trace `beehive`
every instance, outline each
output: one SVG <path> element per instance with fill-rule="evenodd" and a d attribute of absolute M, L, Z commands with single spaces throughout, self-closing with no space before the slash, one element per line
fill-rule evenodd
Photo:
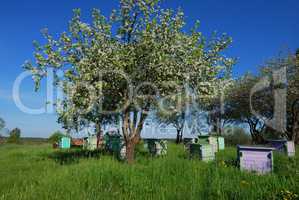
<path fill-rule="evenodd" d="M 218 145 L 218 138 L 213 136 L 210 136 L 208 139 L 210 145 L 212 145 L 212 150 L 213 148 L 214 153 L 218 152 L 218 148 L 219 150 Z"/>
<path fill-rule="evenodd" d="M 286 147 L 287 140 L 267 140 L 267 143 L 272 147 L 276 149 L 277 151 L 284 152 Z"/>
<path fill-rule="evenodd" d="M 121 140 L 120 136 L 116 135 L 117 136 L 110 136 L 110 148 L 112 152 L 116 153 L 120 151 L 121 149 Z"/>
<path fill-rule="evenodd" d="M 119 159 L 121 160 L 125 160 L 126 156 L 126 148 L 125 143 L 121 135 L 117 134 L 106 134 L 104 137 L 105 149 L 109 152 L 115 156 Z"/>
<path fill-rule="evenodd" d="M 146 140 L 144 140 L 143 149 L 146 149 L 147 151 L 148 147 L 148 142 L 147 144 Z"/>
<path fill-rule="evenodd" d="M 218 149 L 220 150 L 224 150 L 225 148 L 225 141 L 223 137 L 218 137 Z"/>
<path fill-rule="evenodd" d="M 274 163 L 273 160 L 273 152 L 274 148 L 268 147 L 248 146 L 238 146 L 237 151 L 239 165 L 241 170 L 252 171 L 256 172 L 260 174 L 264 174 L 267 173 L 272 172 Z"/>
<path fill-rule="evenodd" d="M 280 152 L 282 152 L 289 156 L 290 157 L 295 156 L 295 146 L 293 141 L 281 140 L 267 140 L 268 144 L 276 150 Z"/>
<path fill-rule="evenodd" d="M 148 149 L 150 154 L 154 156 L 159 156 L 168 154 L 167 153 L 167 142 L 166 140 L 154 139 L 148 139 L 146 140 Z"/>
<path fill-rule="evenodd" d="M 290 158 L 291 157 L 295 156 L 295 145 L 293 141 L 287 141 L 286 144 L 286 148 L 287 154 Z"/>
<path fill-rule="evenodd" d="M 69 149 L 71 145 L 71 139 L 68 137 L 62 137 L 59 143 L 59 147 L 63 149 Z"/>
<path fill-rule="evenodd" d="M 97 144 L 98 142 L 97 137 L 96 135 L 93 135 L 89 136 L 86 138 L 84 140 L 83 148 L 88 150 L 92 151 L 97 149 Z"/>
<path fill-rule="evenodd" d="M 120 150 L 120 152 L 118 158 L 121 160 L 125 160 L 126 158 L 126 146 L 124 145 L 123 144 Z"/>
<path fill-rule="evenodd" d="M 157 154 L 158 156 L 162 155 L 166 155 L 167 153 L 167 141 L 165 140 L 159 140 L 161 141 L 157 141 L 156 144 Z"/>
<path fill-rule="evenodd" d="M 106 134 L 104 138 L 105 138 L 105 145 L 106 150 L 112 153 L 116 153 L 120 151 L 121 147 L 122 140 L 120 135 L 112 135 Z"/>
<path fill-rule="evenodd" d="M 211 161 L 215 159 L 215 155 L 213 149 L 212 150 L 212 145 L 208 144 L 191 144 L 190 147 L 190 158 L 197 158 L 204 161 Z"/>
<path fill-rule="evenodd" d="M 184 138 L 183 141 L 185 150 L 189 150 L 190 148 L 190 144 L 194 143 L 195 141 L 195 139 L 193 138 Z"/>

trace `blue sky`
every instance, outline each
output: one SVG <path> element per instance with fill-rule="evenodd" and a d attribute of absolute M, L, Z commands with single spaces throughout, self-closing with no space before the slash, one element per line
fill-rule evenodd
<path fill-rule="evenodd" d="M 233 38 L 233 43 L 226 55 L 237 57 L 238 63 L 234 69 L 234 76 L 238 76 L 243 74 L 247 71 L 256 72 L 258 66 L 268 59 L 277 55 L 280 50 L 289 50 L 293 51 L 299 47 L 299 1 L 295 0 L 286 0 L 282 1 L 270 0 L 252 0 L 248 1 L 232 0 L 164 0 L 163 7 L 170 7 L 174 8 L 181 7 L 185 11 L 187 23 L 191 25 L 198 19 L 201 23 L 201 30 L 207 38 L 215 30 L 221 33 L 225 32 Z M 46 137 L 52 132 L 60 128 L 56 122 L 56 118 L 54 114 L 32 115 L 23 113 L 18 109 L 12 99 L 12 87 L 15 80 L 18 75 L 23 72 L 21 67 L 25 60 L 31 59 L 33 50 L 32 40 L 41 40 L 40 29 L 47 27 L 51 33 L 60 33 L 66 29 L 68 21 L 72 15 L 72 9 L 81 7 L 83 16 L 87 19 L 92 8 L 99 8 L 105 15 L 109 15 L 110 11 L 118 5 L 118 0 L 14 0 L 0 2 L 0 67 L 1 71 L 0 78 L 0 116 L 6 120 L 9 129 L 16 127 L 22 128 L 24 136 Z M 43 89 L 40 93 L 33 92 L 33 83 L 29 78 L 22 84 L 21 91 L 21 96 L 26 105 L 31 105 L 37 108 L 43 106 L 45 102 L 44 93 Z"/>

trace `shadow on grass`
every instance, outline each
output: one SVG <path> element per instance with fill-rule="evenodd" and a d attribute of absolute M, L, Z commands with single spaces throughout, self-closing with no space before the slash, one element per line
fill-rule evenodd
<path fill-rule="evenodd" d="M 69 150 L 62 150 L 56 151 L 48 155 L 49 158 L 62 165 L 73 164 L 78 163 L 80 159 L 85 158 L 94 158 L 99 159 L 102 154 L 103 156 L 104 152 L 101 150 L 96 150 L 92 151 L 79 149 L 71 149 Z"/>

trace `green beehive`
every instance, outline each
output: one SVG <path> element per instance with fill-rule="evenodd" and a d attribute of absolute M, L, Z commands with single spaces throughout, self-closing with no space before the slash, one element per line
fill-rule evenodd
<path fill-rule="evenodd" d="M 69 149 L 71 145 L 71 139 L 68 137 L 62 137 L 59 144 L 60 148 L 65 149 Z"/>
<path fill-rule="evenodd" d="M 220 150 L 224 150 L 225 148 L 225 141 L 223 137 L 218 137 L 218 149 Z"/>
<path fill-rule="evenodd" d="M 114 136 L 110 136 L 110 150 L 115 153 L 119 152 L 121 148 L 121 140 L 120 136 L 116 135 Z"/>
<path fill-rule="evenodd" d="M 215 159 L 215 155 L 213 149 L 212 150 L 212 145 L 206 144 L 191 144 L 190 147 L 190 158 L 196 158 L 208 162 L 206 161 L 211 161 Z"/>
<path fill-rule="evenodd" d="M 156 153 L 156 140 L 154 139 L 147 139 L 146 142 L 147 140 L 147 144 L 148 150 L 151 155 L 155 155 Z"/>
<path fill-rule="evenodd" d="M 190 154 L 190 158 L 196 158 L 200 159 L 201 147 L 201 145 L 199 144 L 190 144 L 190 149 L 189 147 Z"/>
<path fill-rule="evenodd" d="M 119 134 L 115 134 L 111 135 L 107 134 L 104 136 L 105 146 L 106 150 L 114 155 L 119 159 L 124 160 L 125 158 L 126 152 L 126 148 L 124 142 L 122 138 Z"/>

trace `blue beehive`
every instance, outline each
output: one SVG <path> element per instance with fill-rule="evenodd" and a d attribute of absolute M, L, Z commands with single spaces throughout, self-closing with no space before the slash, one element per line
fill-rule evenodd
<path fill-rule="evenodd" d="M 62 137 L 59 144 L 59 147 L 63 149 L 69 149 L 71 145 L 71 139 L 68 137 Z"/>
<path fill-rule="evenodd" d="M 225 148 L 225 142 L 224 137 L 218 137 L 218 149 L 220 150 L 224 150 Z"/>

